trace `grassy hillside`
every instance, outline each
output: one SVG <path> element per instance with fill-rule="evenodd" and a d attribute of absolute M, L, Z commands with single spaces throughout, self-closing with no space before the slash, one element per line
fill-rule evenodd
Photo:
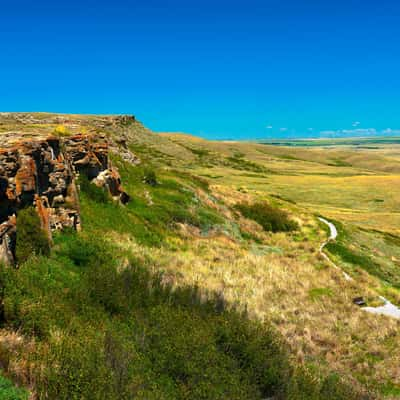
<path fill-rule="evenodd" d="M 248 253 L 243 261 L 235 257 L 234 265 L 220 272 L 219 279 L 231 282 L 224 291 L 231 294 L 233 301 L 241 301 L 241 294 L 246 293 L 246 301 L 260 318 L 272 319 L 297 350 L 299 360 L 322 356 L 330 366 L 349 370 L 363 382 L 375 382 L 383 393 L 395 396 L 399 394 L 400 378 L 397 353 L 392 351 L 399 343 L 399 322 L 390 318 L 370 316 L 351 304 L 354 297 L 363 295 L 371 305 L 379 305 L 378 295 L 385 295 L 396 304 L 400 304 L 398 287 L 399 269 L 398 261 L 399 213 L 399 149 L 394 146 L 381 146 L 377 149 L 323 148 L 307 148 L 277 147 L 237 142 L 210 142 L 184 135 L 164 135 L 175 142 L 202 154 L 195 163 L 186 163 L 192 172 L 208 179 L 211 187 L 226 203 L 234 204 L 244 199 L 265 199 L 289 210 L 300 219 L 301 234 L 291 238 L 281 234 L 266 238 L 267 252 L 251 249 L 256 256 L 250 262 Z M 327 267 L 316 252 L 324 234 L 313 218 L 317 215 L 323 215 L 336 223 L 340 232 L 338 241 L 328 249 L 333 260 L 355 279 L 351 282 L 346 282 L 340 272 Z M 216 273 L 211 269 L 202 275 L 209 285 Z M 259 166 L 259 171 L 241 167 L 248 162 Z M 241 160 L 234 165 L 226 163 L 226 159 L 234 157 Z"/>
<path fill-rule="evenodd" d="M 370 305 L 378 304 L 378 295 L 383 294 L 400 305 L 398 262 L 397 169 L 400 163 L 393 151 L 355 151 L 279 148 L 257 144 L 209 142 L 186 135 L 154 135 L 135 120 L 125 124 L 106 124 L 101 117 L 65 116 L 61 118 L 46 114 L 20 120 L 12 115 L 0 119 L 0 129 L 69 134 L 83 130 L 106 136 L 113 142 L 113 162 L 119 169 L 125 189 L 133 198 L 126 206 L 117 205 L 88 184 L 81 183 L 82 233 L 66 232 L 57 236 L 49 257 L 31 257 L 17 270 L 2 268 L 3 327 L 0 336 L 0 362 L 5 375 L 41 399 L 132 399 L 262 399 L 274 396 L 278 399 L 373 399 L 375 390 L 392 399 L 400 392 L 397 348 L 400 343 L 400 321 L 366 313 L 352 303 L 353 297 L 364 296 Z M 323 259 L 318 250 L 328 234 L 316 217 L 320 214 L 333 219 L 339 228 L 339 240 L 328 248 L 333 260 L 354 278 L 349 282 Z M 124 160 L 119 147 L 122 137 L 129 149 L 143 160 L 138 166 Z M 382 190 L 368 191 L 369 183 Z"/>

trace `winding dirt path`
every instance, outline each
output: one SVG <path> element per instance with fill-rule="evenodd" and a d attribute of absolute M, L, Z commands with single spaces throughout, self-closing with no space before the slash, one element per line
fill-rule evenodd
<path fill-rule="evenodd" d="M 383 315 L 395 318 L 400 320 L 400 308 L 392 303 L 384 297 L 380 296 L 380 298 L 384 303 L 384 305 L 375 307 L 362 307 L 361 309 L 367 312 L 375 314 Z M 335 268 L 341 270 L 345 279 L 348 281 L 352 281 L 353 279 L 330 259 L 327 254 L 323 251 L 324 247 L 331 241 L 336 239 L 338 235 L 338 232 L 334 224 L 325 219 L 319 216 L 318 219 L 329 227 L 330 231 L 330 236 L 326 241 L 322 243 L 319 249 L 319 253 Z"/>
<path fill-rule="evenodd" d="M 376 307 L 364 307 L 362 308 L 363 310 L 374 314 L 378 314 L 400 319 L 400 308 L 397 306 L 393 304 L 388 300 L 382 296 L 380 296 L 380 298 L 384 303 L 384 305 Z"/>
<path fill-rule="evenodd" d="M 318 219 L 329 227 L 330 231 L 330 235 L 328 239 L 320 245 L 319 252 L 328 262 L 331 265 L 335 268 L 341 271 L 346 281 L 351 281 L 354 279 L 351 277 L 332 261 L 329 257 L 323 250 L 326 245 L 331 241 L 335 240 L 338 234 L 338 232 L 334 224 L 325 219 L 321 217 L 318 217 Z"/>

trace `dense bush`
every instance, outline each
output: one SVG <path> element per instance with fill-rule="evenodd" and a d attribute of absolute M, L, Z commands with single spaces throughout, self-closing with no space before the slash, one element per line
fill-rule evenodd
<path fill-rule="evenodd" d="M 57 254 L 62 257 L 65 257 L 73 262 L 77 266 L 83 266 L 91 264 L 103 256 L 107 258 L 108 254 L 103 240 L 100 236 L 97 240 L 85 241 L 84 246 L 81 239 L 75 230 L 66 230 L 61 234 L 59 233 L 57 237 Z"/>
<path fill-rule="evenodd" d="M 158 182 L 157 183 L 157 178 L 154 170 L 149 168 L 146 168 L 144 171 L 143 180 L 145 184 L 152 186 L 156 186 Z"/>
<path fill-rule="evenodd" d="M 260 224 L 265 231 L 280 232 L 284 232 L 296 230 L 298 229 L 298 224 L 294 221 L 289 219 L 288 214 L 284 211 L 274 207 L 265 202 L 258 202 L 253 204 L 245 203 L 236 204 L 235 208 L 245 217 L 253 220 Z"/>
<path fill-rule="evenodd" d="M 24 263 L 32 254 L 41 255 L 49 255 L 50 247 L 49 239 L 46 232 L 42 229 L 40 219 L 36 211 L 33 207 L 28 207 L 28 208 L 20 210 L 17 217 L 16 255 L 17 263 Z"/>
<path fill-rule="evenodd" d="M 85 193 L 86 196 L 92 200 L 98 203 L 107 203 L 110 199 L 109 193 L 103 188 L 97 186 L 89 180 L 87 176 L 83 173 L 81 173 L 78 181 L 79 187 L 81 192 Z"/>

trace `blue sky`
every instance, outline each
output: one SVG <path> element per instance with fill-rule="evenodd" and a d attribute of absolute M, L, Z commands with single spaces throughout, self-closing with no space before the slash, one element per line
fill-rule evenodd
<path fill-rule="evenodd" d="M 264 137 L 336 135 L 397 134 L 400 124 L 400 1 L 313 0 L 215 1 L 121 1 L 15 1 L 2 2 L 0 13 L 0 111 L 49 111 L 71 113 L 131 113 L 155 131 L 183 131 L 211 138 L 260 138 Z"/>

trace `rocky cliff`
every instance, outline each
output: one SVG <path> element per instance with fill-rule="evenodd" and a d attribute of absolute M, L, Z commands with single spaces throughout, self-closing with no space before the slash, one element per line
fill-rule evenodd
<path fill-rule="evenodd" d="M 39 216 L 42 226 L 51 240 L 52 232 L 67 227 L 80 230 L 80 222 L 77 177 L 83 174 L 96 185 L 104 187 L 114 199 L 125 203 L 129 201 L 129 195 L 122 190 L 120 176 L 117 170 L 112 166 L 108 156 L 108 144 L 104 137 L 100 136 L 79 134 L 62 138 L 52 136 L 32 135 L 28 136 L 12 132 L 0 136 L 0 260 L 8 264 L 15 264 L 15 244 L 18 231 L 18 211 L 24 207 L 34 206 Z"/>

